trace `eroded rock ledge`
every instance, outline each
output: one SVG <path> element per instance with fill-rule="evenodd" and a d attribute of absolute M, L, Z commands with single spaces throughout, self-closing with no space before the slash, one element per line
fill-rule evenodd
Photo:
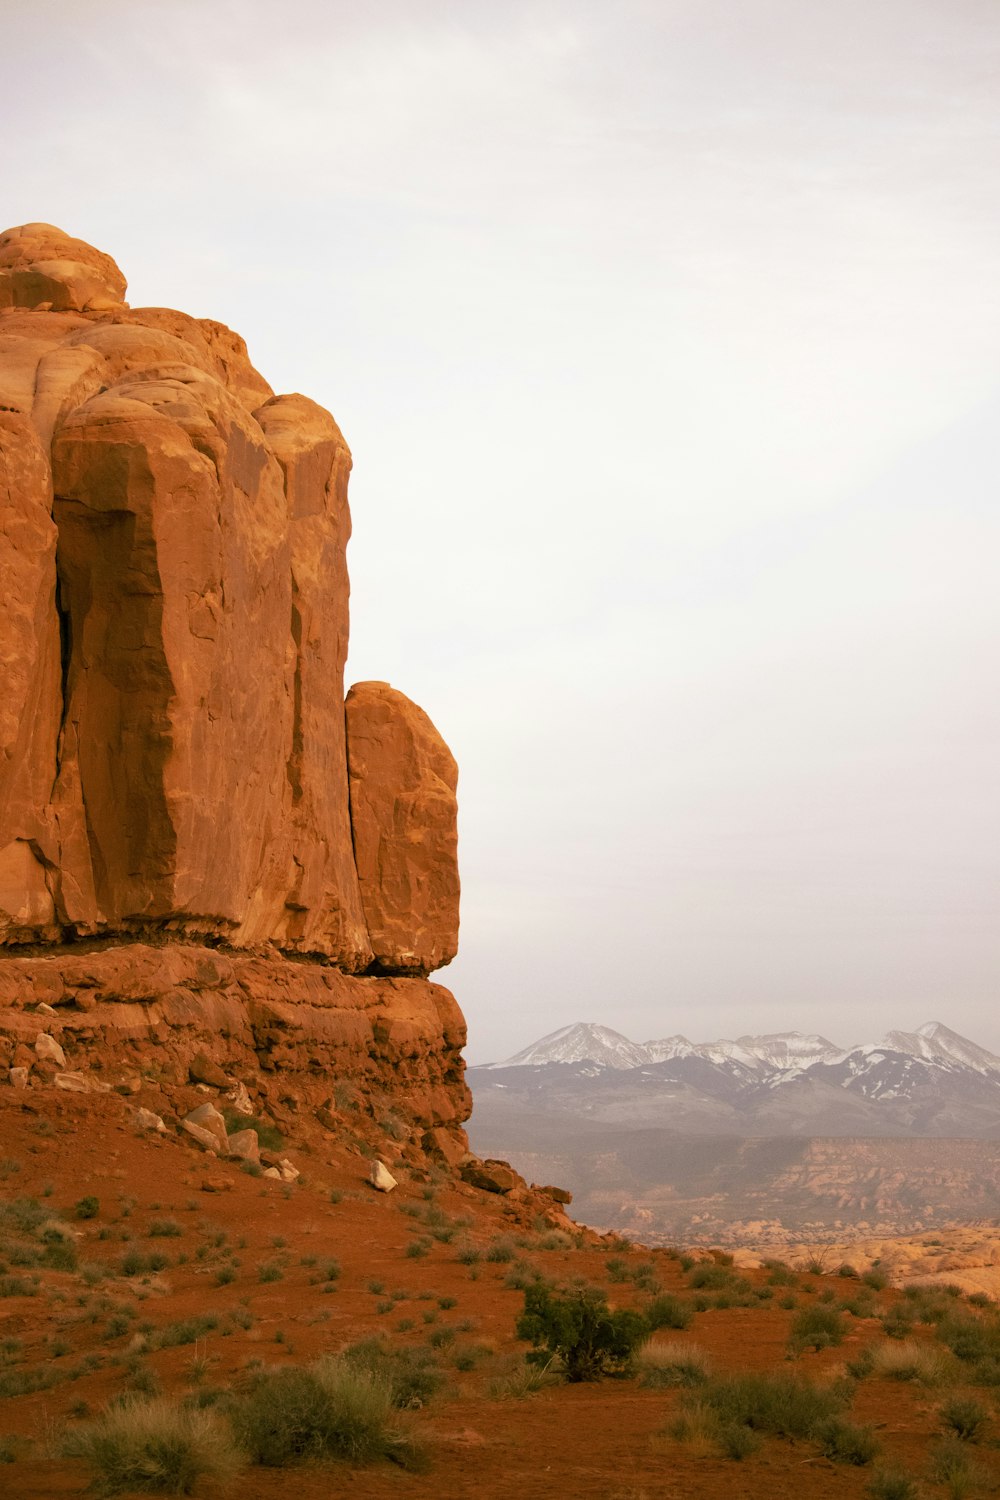
<path fill-rule="evenodd" d="M 336 1081 L 386 1099 L 447 1156 L 464 1149 L 463 1019 L 452 996 L 426 977 L 455 956 L 458 928 L 456 764 L 427 715 L 386 683 L 356 684 L 344 705 L 348 639 L 349 449 L 332 415 L 302 395 L 275 395 L 231 329 L 169 309 L 129 307 L 124 276 L 109 256 L 47 224 L 31 224 L 0 234 L 0 874 L 0 982 L 0 1043 L 10 1068 L 44 1069 L 34 1047 L 40 1017 L 73 1068 L 104 1076 L 121 1063 L 185 1087 L 196 1050 L 279 1106 L 284 1077 L 301 1104 L 327 1109 Z"/>

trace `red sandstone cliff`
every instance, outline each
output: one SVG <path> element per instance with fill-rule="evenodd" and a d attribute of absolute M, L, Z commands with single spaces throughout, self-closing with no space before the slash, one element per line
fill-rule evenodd
<path fill-rule="evenodd" d="M 46 224 L 32 224 L 0 234 L 0 1006 L 0 1062 L 37 1069 L 38 1005 L 71 1070 L 147 1065 L 152 1048 L 162 1076 L 182 1084 L 192 1054 L 209 1046 L 223 1067 L 266 1099 L 282 1067 L 298 1074 L 298 1096 L 319 1105 L 335 1079 L 351 1079 L 402 1104 L 411 1132 L 436 1131 L 429 1143 L 455 1155 L 469 1101 L 462 1077 L 463 1020 L 451 995 L 425 977 L 455 956 L 458 922 L 455 762 L 425 713 L 384 683 L 359 684 L 343 697 L 348 635 L 349 448 L 331 415 L 302 395 L 275 395 L 250 363 L 243 340 L 220 324 L 169 310 L 129 308 L 124 277 L 110 257 Z"/>

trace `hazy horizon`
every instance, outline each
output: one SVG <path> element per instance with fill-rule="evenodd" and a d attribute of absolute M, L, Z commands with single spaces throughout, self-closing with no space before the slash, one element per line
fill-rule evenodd
<path fill-rule="evenodd" d="M 436 977 L 455 991 L 470 1023 L 469 1059 L 492 1062 L 585 1015 L 635 1038 L 682 1033 L 698 1038 L 793 1030 L 869 1038 L 933 1018 L 1000 1052 L 1000 707 L 997 700 L 1000 347 L 1000 12 L 985 0 L 666 0 L 419 3 L 289 0 L 278 18 L 258 0 L 144 6 L 43 0 L 6 11 L 0 108 L 9 141 L 2 226 L 45 219 L 113 254 L 128 278 L 131 304 L 170 305 L 232 325 L 275 390 L 300 390 L 332 409 L 354 452 L 350 680 L 386 678 L 427 710 L 459 759 L 462 932 L 459 959 Z"/>

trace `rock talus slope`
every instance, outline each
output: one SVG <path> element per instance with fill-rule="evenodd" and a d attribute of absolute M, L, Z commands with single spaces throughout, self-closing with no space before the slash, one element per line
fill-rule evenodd
<path fill-rule="evenodd" d="M 242 340 L 223 325 L 162 308 L 131 309 L 124 278 L 110 257 L 46 224 L 31 224 L 0 234 L 0 938 L 0 1039 L 9 1067 L 25 1064 L 35 1005 L 52 1003 L 69 1064 L 99 1067 L 107 1046 L 155 1051 L 162 1065 L 183 1072 L 191 1049 L 214 1045 L 230 1068 L 258 1077 L 286 1067 L 317 1079 L 347 1076 L 401 1095 L 414 1128 L 445 1129 L 463 1144 L 462 1017 L 449 993 L 426 979 L 457 951 L 456 764 L 425 713 L 384 683 L 357 684 L 345 705 L 344 673 L 348 641 L 349 448 L 332 416 L 302 395 L 276 395 L 251 364 Z"/>

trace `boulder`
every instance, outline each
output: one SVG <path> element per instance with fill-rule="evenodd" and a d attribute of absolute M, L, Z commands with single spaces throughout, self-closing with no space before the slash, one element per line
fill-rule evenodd
<path fill-rule="evenodd" d="M 229 1088 L 231 1081 L 224 1071 L 202 1052 L 197 1052 L 188 1065 L 189 1078 L 196 1083 L 201 1083 L 219 1089 Z"/>
<path fill-rule="evenodd" d="M 372 1187 L 383 1193 L 389 1193 L 397 1187 L 397 1181 L 381 1161 L 376 1160 L 371 1163 L 369 1181 Z"/>
<path fill-rule="evenodd" d="M 565 1205 L 572 1203 L 573 1195 L 571 1191 L 557 1186 L 531 1184 L 532 1190 L 549 1198 L 554 1202 Z"/>
<path fill-rule="evenodd" d="M 163 1120 L 158 1114 L 143 1107 L 136 1109 L 134 1117 L 134 1122 L 137 1128 L 144 1131 L 152 1130 L 160 1134 L 166 1133 L 166 1126 Z"/>
<path fill-rule="evenodd" d="M 259 1140 L 256 1132 L 250 1128 L 228 1135 L 227 1147 L 229 1156 L 254 1163 L 260 1162 Z"/>
<path fill-rule="evenodd" d="M 205 1150 L 216 1155 L 225 1150 L 225 1146 L 216 1133 L 197 1124 L 188 1119 L 183 1119 L 180 1127 L 199 1145 Z"/>
<path fill-rule="evenodd" d="M 61 1068 L 65 1067 L 66 1060 L 64 1051 L 59 1043 L 50 1035 L 46 1033 L 41 1033 L 37 1036 L 34 1046 L 39 1061 L 52 1063 Z"/>
<path fill-rule="evenodd" d="M 16 1089 L 26 1089 L 28 1086 L 29 1076 L 29 1072 L 28 1068 L 21 1066 L 14 1066 L 9 1069 L 9 1080 L 12 1087 Z"/>
<path fill-rule="evenodd" d="M 464 1164 L 461 1169 L 462 1179 L 470 1185 L 483 1191 L 500 1194 L 506 1194 L 523 1185 L 518 1174 L 505 1162 L 494 1160 L 481 1161 L 473 1159 Z"/>
<path fill-rule="evenodd" d="M 212 1103 L 205 1103 L 192 1111 L 185 1117 L 183 1123 L 185 1127 L 195 1127 L 200 1130 L 208 1131 L 215 1139 L 219 1147 L 224 1151 L 227 1147 L 227 1130 L 223 1116 Z"/>

